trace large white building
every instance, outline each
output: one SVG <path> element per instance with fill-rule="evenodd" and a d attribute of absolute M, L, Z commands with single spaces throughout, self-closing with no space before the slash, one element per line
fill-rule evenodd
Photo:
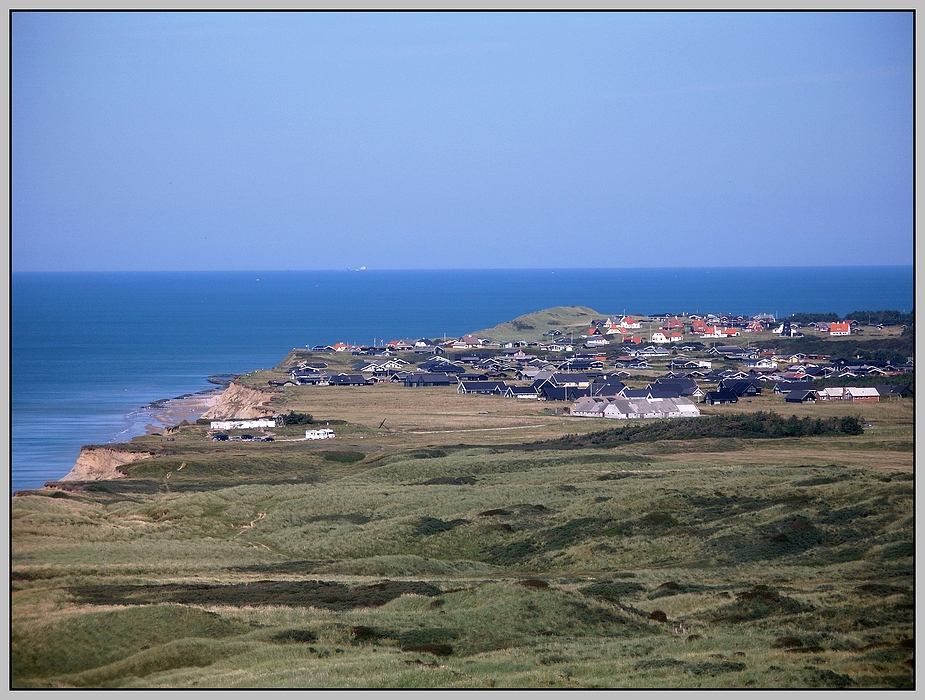
<path fill-rule="evenodd" d="M 246 429 L 269 428 L 277 427 L 275 419 L 268 419 L 233 420 L 223 421 L 211 421 L 211 429 L 216 430 L 237 430 Z"/>
<path fill-rule="evenodd" d="M 697 417 L 701 415 L 699 408 L 687 398 L 642 398 L 626 399 L 614 397 L 584 397 L 574 402 L 570 410 L 570 415 L 578 417 L 599 417 L 617 419 L 666 418 Z"/>

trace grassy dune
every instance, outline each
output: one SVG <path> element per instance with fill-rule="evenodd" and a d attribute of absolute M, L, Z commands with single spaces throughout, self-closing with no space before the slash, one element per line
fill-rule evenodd
<path fill-rule="evenodd" d="M 576 339 L 587 332 L 592 320 L 602 320 L 607 316 L 589 308 L 581 306 L 559 306 L 523 315 L 510 321 L 502 323 L 494 327 L 474 332 L 475 336 L 501 342 L 525 340 L 531 342 L 550 339 L 543 336 L 549 331 L 555 329 L 561 331 L 566 339 L 571 331 Z"/>
<path fill-rule="evenodd" d="M 280 406 L 344 421 L 331 443 L 284 442 L 284 428 L 275 443 L 212 443 L 201 425 L 185 428 L 170 442 L 156 435 L 136 439 L 131 446 L 156 456 L 125 468 L 129 476 L 75 491 L 33 493 L 12 499 L 11 686 L 16 688 L 177 687 L 816 688 L 913 688 L 913 402 L 864 405 L 863 417 L 874 425 L 862 434 L 763 439 L 716 437 L 595 446 L 535 442 L 614 427 L 614 422 L 565 418 L 536 403 L 394 387 L 371 387 L 367 392 L 325 387 L 280 392 Z M 858 414 L 852 406 L 785 406 L 780 398 L 762 397 L 753 403 L 711 408 L 708 413 L 778 410 L 782 415 L 833 417 Z"/>

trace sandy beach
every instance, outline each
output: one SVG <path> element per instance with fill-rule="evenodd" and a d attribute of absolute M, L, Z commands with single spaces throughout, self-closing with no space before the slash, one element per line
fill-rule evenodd
<path fill-rule="evenodd" d="M 223 392 L 223 388 L 218 388 L 158 401 L 141 408 L 139 413 L 151 421 L 145 425 L 148 434 L 162 432 L 166 427 L 180 425 L 184 420 L 192 424 L 216 403 Z"/>

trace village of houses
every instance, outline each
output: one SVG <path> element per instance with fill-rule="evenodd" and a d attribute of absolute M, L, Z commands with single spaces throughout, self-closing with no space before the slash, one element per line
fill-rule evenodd
<path fill-rule="evenodd" d="M 913 373 L 913 357 L 902 364 L 860 361 L 823 355 L 779 354 L 771 347 L 775 337 L 794 337 L 810 334 L 825 338 L 866 332 L 853 320 L 800 327 L 766 314 L 753 317 L 681 316 L 624 317 L 595 320 L 579 334 L 558 329 L 547 330 L 542 341 L 495 341 L 470 335 L 447 340 L 394 340 L 375 346 L 332 345 L 312 347 L 308 357 L 289 367 L 289 379 L 269 382 L 277 386 L 366 386 L 384 382 L 397 383 L 407 387 L 448 387 L 461 394 L 491 394 L 518 400 L 561 402 L 571 416 L 622 419 L 699 417 L 698 404 L 733 404 L 768 392 L 781 398 L 782 402 L 861 401 L 900 400 L 912 396 L 911 382 L 877 382 L 877 378 Z M 815 386 L 818 379 L 869 377 L 868 386 Z M 332 371 L 323 356 L 355 357 L 350 371 Z"/>

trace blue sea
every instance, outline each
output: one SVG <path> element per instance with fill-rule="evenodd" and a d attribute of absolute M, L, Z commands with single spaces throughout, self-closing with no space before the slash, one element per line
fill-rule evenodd
<path fill-rule="evenodd" d="M 583 305 L 605 314 L 712 313 L 787 315 L 796 312 L 833 312 L 841 315 L 860 310 L 912 310 L 914 273 L 911 266 L 887 267 L 688 268 L 376 271 L 49 273 L 13 273 L 11 279 L 12 414 L 11 491 L 37 488 L 68 473 L 84 445 L 120 442 L 144 433 L 149 417 L 141 409 L 152 402 L 215 388 L 206 380 L 212 374 L 239 373 L 275 366 L 293 348 L 340 342 L 363 344 L 402 338 L 458 336 L 552 306 Z"/>

